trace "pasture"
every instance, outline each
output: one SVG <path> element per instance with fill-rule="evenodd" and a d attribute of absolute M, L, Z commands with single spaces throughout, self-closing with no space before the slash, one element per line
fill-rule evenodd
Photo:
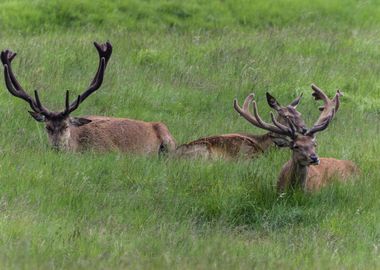
<path fill-rule="evenodd" d="M 291 157 L 290 149 L 273 149 L 255 160 L 223 161 L 182 160 L 128 155 L 120 153 L 58 153 L 50 149 L 44 127 L 29 116 L 27 103 L 9 95 L 2 78 L 0 85 L 0 156 L 0 269 L 266 269 L 270 268 L 289 269 L 375 269 L 380 267 L 380 159 L 380 60 L 379 6 L 374 2 L 304 1 L 236 1 L 182 2 L 168 1 L 84 1 L 80 4 L 73 2 L 19 0 L 0 2 L 0 49 L 9 48 L 18 53 L 13 63 L 14 71 L 26 91 L 39 90 L 41 100 L 49 109 L 64 109 L 65 90 L 70 90 L 72 99 L 87 87 L 97 67 L 97 54 L 91 42 L 111 40 L 114 49 L 102 87 L 79 107 L 74 116 L 101 115 L 165 122 L 179 145 L 203 136 L 235 132 L 263 133 L 250 125 L 233 110 L 232 101 L 236 96 L 240 102 L 251 92 L 255 93 L 261 117 L 270 120 L 264 92 L 269 91 L 283 104 L 287 104 L 303 91 L 304 96 L 298 109 L 310 127 L 318 117 L 319 102 L 312 100 L 310 84 L 315 83 L 332 96 L 336 89 L 342 89 L 341 109 L 327 130 L 318 135 L 318 156 L 354 160 L 361 169 L 361 175 L 349 183 L 331 185 L 316 193 L 291 192 L 280 196 L 275 187 L 280 168 Z"/>

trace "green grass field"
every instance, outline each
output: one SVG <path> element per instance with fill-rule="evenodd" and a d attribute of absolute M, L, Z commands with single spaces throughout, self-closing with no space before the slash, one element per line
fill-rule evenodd
<path fill-rule="evenodd" d="M 2 0 L 0 4 L 0 49 L 10 48 L 18 53 L 13 65 L 17 77 L 29 93 L 38 88 L 42 101 L 49 109 L 63 109 L 65 90 L 70 89 L 73 97 L 87 87 L 97 67 L 97 54 L 91 42 L 111 40 L 114 49 L 102 88 L 82 104 L 74 115 L 103 115 L 165 122 L 179 144 L 204 136 L 234 132 L 263 133 L 237 115 L 232 106 L 234 96 L 241 102 L 251 92 L 255 92 L 261 115 L 270 120 L 264 92 L 269 91 L 285 105 L 303 91 L 304 97 L 299 108 L 309 126 L 318 118 L 318 105 L 312 98 L 310 84 L 315 83 L 331 95 L 339 88 L 344 92 L 341 109 L 329 128 L 318 136 L 318 156 L 354 160 L 361 169 L 361 175 L 349 183 L 331 185 L 314 194 L 292 193 L 280 197 L 276 192 L 276 180 L 282 166 L 290 157 L 290 149 L 272 150 L 253 161 L 195 161 L 133 156 L 119 153 L 56 153 L 50 149 L 44 127 L 28 116 L 28 104 L 9 95 L 2 78 L 0 86 L 0 156 L 0 269 L 334 269 L 380 269 L 380 160 L 380 60 L 380 5 L 375 1 L 194 1 L 90 1 Z"/>

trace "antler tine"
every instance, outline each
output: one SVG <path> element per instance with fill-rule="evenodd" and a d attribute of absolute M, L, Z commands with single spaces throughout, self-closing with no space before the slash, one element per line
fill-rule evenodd
<path fill-rule="evenodd" d="M 279 124 L 279 127 L 265 123 L 260 117 L 259 115 L 258 115 L 256 102 L 253 100 L 255 95 L 251 94 L 245 99 L 245 101 L 243 105 L 243 110 L 238 104 L 238 102 L 236 98 L 234 100 L 234 106 L 235 110 L 249 122 L 255 126 L 269 131 L 283 135 L 291 136 L 289 128 L 285 127 L 285 129 L 284 130 L 280 128 L 281 124 L 277 122 L 275 122 Z M 253 103 L 254 113 L 254 115 L 251 114 L 248 109 L 251 102 Z M 274 118 L 273 114 L 271 114 L 273 119 Z"/>
<path fill-rule="evenodd" d="M 9 92 L 13 95 L 17 97 L 19 97 L 25 100 L 26 100 L 27 96 L 23 95 L 23 93 L 22 92 L 18 92 L 15 88 L 11 81 L 10 75 L 9 72 L 9 68 L 7 64 L 5 64 L 4 67 L 4 77 L 6 85 L 7 88 Z"/>
<path fill-rule="evenodd" d="M 294 124 L 291 120 L 292 119 L 286 118 L 286 119 L 289 124 L 289 127 L 286 126 L 282 124 L 276 120 L 273 113 L 271 111 L 271 119 L 274 125 L 280 129 L 286 132 L 290 132 L 290 137 L 293 138 L 295 136 L 296 132 L 296 128 Z"/>
<path fill-rule="evenodd" d="M 249 106 L 252 101 L 253 99 L 254 101 L 254 93 L 250 93 L 252 94 L 248 95 L 244 101 L 243 106 L 243 110 L 249 112 Z"/>
<path fill-rule="evenodd" d="M 293 134 L 294 137 L 296 133 L 297 132 L 297 128 L 293 121 L 291 120 L 293 119 L 287 118 L 287 121 L 291 130 Z"/>
<path fill-rule="evenodd" d="M 67 115 L 69 114 L 70 106 L 69 94 L 69 90 L 66 90 L 65 99 L 65 110 L 60 114 L 63 115 Z"/>
<path fill-rule="evenodd" d="M 83 102 L 86 98 L 100 87 L 103 81 L 105 68 L 105 60 L 106 59 L 102 58 L 100 64 L 99 72 L 94 81 L 90 86 L 84 93 L 80 95 L 80 102 Z"/>
<path fill-rule="evenodd" d="M 10 79 L 12 83 L 15 87 L 17 89 L 22 89 L 21 85 L 19 83 L 16 79 L 14 75 L 11 67 L 11 63 L 17 54 L 18 53 L 13 52 L 9 50 L 6 50 L 1 52 L 1 60 L 3 64 L 4 65 L 8 65 L 9 71 Z"/>
<path fill-rule="evenodd" d="M 271 125 L 271 124 L 267 123 L 262 120 L 258 113 L 258 109 L 257 109 L 257 106 L 255 101 L 253 101 L 253 112 L 254 112 L 254 116 L 257 122 L 259 123 L 260 126 L 259 126 L 261 128 L 278 134 L 289 136 L 291 137 L 294 135 L 292 134 L 291 130 L 288 127 L 282 126 L 281 124 L 276 121 L 276 124 L 278 124 L 279 126 L 276 125 Z M 272 122 L 274 118 L 273 113 L 271 113 L 271 117 L 272 117 Z M 282 127 L 281 128 L 279 127 L 281 125 Z M 284 127 L 284 129 L 282 129 L 282 127 Z"/>
<path fill-rule="evenodd" d="M 39 112 L 39 110 L 34 101 L 32 97 L 27 94 L 21 89 L 16 89 L 15 85 L 12 83 L 9 67 L 6 63 L 4 66 L 4 74 L 6 86 L 9 92 L 14 96 L 22 99 L 28 102 L 32 110 L 36 112 Z"/>
<path fill-rule="evenodd" d="M 34 90 L 34 94 L 36 103 L 38 108 L 40 108 L 42 105 L 40 101 L 38 91 L 36 90 Z"/>
<path fill-rule="evenodd" d="M 342 96 L 342 93 L 338 89 L 333 99 L 330 100 L 324 92 L 319 88 L 316 85 L 312 84 L 312 88 L 314 92 L 312 95 L 313 95 L 316 100 L 323 100 L 324 104 L 322 107 L 319 107 L 320 112 L 321 111 L 320 115 L 318 119 L 314 125 L 306 134 L 312 134 L 321 131 L 325 129 L 329 123 L 334 117 L 339 108 L 340 104 L 340 96 Z M 324 126 L 327 123 L 326 127 L 322 129 L 319 127 Z"/>
<path fill-rule="evenodd" d="M 313 91 L 312 95 L 315 99 L 316 100 L 323 100 L 324 104 L 328 103 L 329 99 L 325 93 L 317 86 L 315 84 L 311 84 L 311 88 L 312 88 L 314 92 Z"/>
<path fill-rule="evenodd" d="M 78 100 L 77 100 L 70 104 L 69 112 L 70 111 L 71 112 L 78 108 L 79 104 L 83 102 L 85 99 L 98 89 L 99 89 L 102 84 L 104 76 L 104 74 L 106 66 L 106 61 L 105 57 L 101 57 L 98 70 L 95 76 L 88 89 L 82 93 L 79 97 L 79 102 L 78 104 Z"/>
<path fill-rule="evenodd" d="M 65 112 L 67 112 L 68 111 L 70 106 L 69 101 L 69 90 L 66 91 L 65 107 Z"/>
<path fill-rule="evenodd" d="M 339 89 L 338 91 L 337 89 L 336 94 L 332 100 L 333 103 L 335 103 L 335 113 L 337 113 L 338 109 L 339 111 L 340 103 L 340 97 L 344 95 L 343 94 Z"/>
<path fill-rule="evenodd" d="M 290 106 L 294 107 L 295 108 L 296 108 L 300 101 L 303 96 L 303 91 L 299 96 L 290 103 Z"/>
<path fill-rule="evenodd" d="M 331 114 L 326 117 L 322 120 L 317 123 L 309 130 L 304 134 L 307 136 L 314 136 L 315 133 L 322 131 L 326 129 L 333 118 L 335 113 L 335 109 L 333 107 Z"/>
<path fill-rule="evenodd" d="M 339 108 L 340 103 L 339 102 L 339 97 L 344 95 L 339 91 L 341 90 L 337 90 L 336 94 L 333 99 L 330 100 L 323 90 L 322 90 L 314 84 L 312 84 L 311 87 L 313 90 L 312 96 L 316 99 L 314 100 L 322 100 L 324 104 L 323 106 L 319 107 L 320 112 L 321 111 L 323 111 L 328 107 L 335 107 L 335 112 L 337 112 Z"/>
<path fill-rule="evenodd" d="M 49 113 L 49 111 L 44 107 L 40 101 L 38 92 L 36 89 L 34 92 L 36 104 L 38 109 L 38 112 L 43 113 L 41 114 L 48 115 Z"/>
<path fill-rule="evenodd" d="M 68 112 L 69 115 L 70 113 L 78 108 L 81 102 L 81 97 L 79 94 L 74 104 L 74 106 L 70 107 L 69 111 Z"/>
<path fill-rule="evenodd" d="M 96 42 L 94 42 L 94 45 L 98 52 L 99 56 L 99 64 L 98 69 L 90 85 L 94 84 L 99 74 L 100 70 L 100 63 L 102 58 L 106 59 L 105 60 L 105 67 L 106 67 L 110 58 L 112 54 L 112 49 L 113 49 L 111 44 L 108 40 L 105 44 L 100 44 Z"/>
<path fill-rule="evenodd" d="M 70 106 L 69 103 L 69 92 L 67 89 L 66 94 L 66 100 L 65 109 L 61 114 L 65 116 L 69 115 L 72 112 L 78 108 L 81 102 L 81 100 L 80 102 L 81 97 L 79 94 L 77 98 Z"/>
<path fill-rule="evenodd" d="M 243 110 L 238 104 L 238 102 L 236 98 L 235 98 L 233 103 L 236 111 L 249 122 L 255 126 L 260 128 L 260 126 L 259 124 L 252 115 L 249 111 L 249 105 L 254 98 L 254 94 L 251 94 L 246 97 L 246 98 L 243 105 Z"/>

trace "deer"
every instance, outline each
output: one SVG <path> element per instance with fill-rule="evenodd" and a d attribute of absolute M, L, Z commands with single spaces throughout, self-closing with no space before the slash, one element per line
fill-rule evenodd
<path fill-rule="evenodd" d="M 278 147 L 286 147 L 289 143 L 287 138 L 281 135 L 276 134 L 272 132 L 261 135 L 257 135 L 245 133 L 236 133 L 226 134 L 204 137 L 188 143 L 181 145 L 175 150 L 174 155 L 177 157 L 192 158 L 215 159 L 224 159 L 229 160 L 238 158 L 251 159 L 256 157 L 268 150 L 271 146 L 275 145 Z M 300 114 L 296 109 L 302 97 L 302 94 L 296 98 L 287 106 L 282 106 L 271 94 L 267 92 L 266 97 L 269 106 L 278 113 L 277 121 L 284 123 L 285 119 L 290 118 L 295 122 L 297 126 L 301 131 L 306 129 L 305 123 L 303 121 Z"/>
<path fill-rule="evenodd" d="M 271 112 L 272 124 L 264 121 L 259 115 L 256 102 L 252 94 L 247 97 L 244 103 L 243 107 L 239 107 L 237 99 L 234 99 L 234 108 L 243 118 L 256 127 L 284 136 L 290 139 L 289 147 L 292 151 L 292 156 L 290 160 L 284 164 L 280 173 L 277 183 L 277 189 L 279 193 L 283 193 L 289 188 L 295 188 L 300 187 L 306 192 L 316 191 L 330 183 L 336 179 L 339 181 L 344 182 L 352 176 L 360 172 L 357 166 L 354 162 L 347 160 L 340 160 L 333 158 L 319 158 L 316 152 L 316 134 L 326 129 L 331 121 L 334 117 L 336 112 L 339 108 L 339 98 L 341 94 L 338 90 L 335 96 L 331 101 L 317 86 L 312 85 L 314 93 L 313 94 L 316 100 L 320 99 L 324 101 L 320 116 L 313 126 L 302 133 L 298 132 L 294 123 L 289 117 L 287 120 L 288 124 L 285 125 L 277 121 Z M 249 103 L 253 103 L 253 115 L 249 109 Z"/>
<path fill-rule="evenodd" d="M 65 104 L 65 109 L 61 111 L 52 111 L 47 108 L 41 103 L 37 89 L 34 92 L 34 98 L 27 93 L 21 86 L 13 72 L 11 64 L 17 53 L 7 50 L 1 51 L 1 60 L 4 67 L 4 75 L 6 87 L 10 94 L 27 102 L 31 109 L 29 113 L 36 121 L 44 123 L 48 138 L 53 149 L 74 152 L 81 152 L 86 150 L 105 151 L 119 151 L 128 153 L 145 154 L 161 154 L 175 149 L 175 142 L 166 125 L 160 122 L 147 122 L 125 118 L 118 118 L 92 115 L 81 117 L 72 117 L 71 114 L 92 94 L 101 87 L 103 80 L 106 68 L 112 53 L 112 46 L 110 42 L 100 44 L 94 41 L 94 45 L 99 55 L 99 62 L 97 71 L 93 79 L 87 89 L 72 102 L 70 104 L 69 91 L 66 91 Z"/>

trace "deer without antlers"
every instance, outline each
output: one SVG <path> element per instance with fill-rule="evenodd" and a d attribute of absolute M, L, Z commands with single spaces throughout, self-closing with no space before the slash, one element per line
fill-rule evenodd
<path fill-rule="evenodd" d="M 77 109 L 82 102 L 99 88 L 102 84 L 105 70 L 112 53 L 112 45 L 108 42 L 101 44 L 94 42 L 95 47 L 99 55 L 99 65 L 96 73 L 88 88 L 71 103 L 69 99 L 69 91 L 66 92 L 65 107 L 64 111 L 56 112 L 48 110 L 41 102 L 37 91 L 34 91 L 34 98 L 25 92 L 16 78 L 11 67 L 11 63 L 17 54 L 9 50 L 1 51 L 1 60 L 4 66 L 4 74 L 6 86 L 9 92 L 14 96 L 28 102 L 32 110 L 29 112 L 34 119 L 40 122 L 44 122 L 50 143 L 54 149 L 60 150 L 81 151 L 89 149 L 102 151 L 113 150 L 136 153 L 147 154 L 155 154 L 165 151 L 169 151 L 175 148 L 175 142 L 167 128 L 163 123 L 155 122 L 146 122 L 123 118 L 115 118 L 99 116 L 71 117 L 70 114 Z"/>
<path fill-rule="evenodd" d="M 332 158 L 319 158 L 316 153 L 316 133 L 320 132 L 326 129 L 339 108 L 339 98 L 341 94 L 338 90 L 333 100 L 329 100 L 322 90 L 316 86 L 312 85 L 314 92 L 313 96 L 317 99 L 321 99 L 325 102 L 322 111 L 317 121 L 312 128 L 308 129 L 302 133 L 298 132 L 296 126 L 291 119 L 288 119 L 287 124 L 283 124 L 277 121 L 271 113 L 272 124 L 267 123 L 259 116 L 256 103 L 251 95 L 247 98 L 242 109 L 235 98 L 234 102 L 234 106 L 238 113 L 255 126 L 263 129 L 290 138 L 289 146 L 292 151 L 292 158 L 282 168 L 277 184 L 278 191 L 282 192 L 290 186 L 294 187 L 299 185 L 306 191 L 310 191 L 317 190 L 324 186 L 336 177 L 341 181 L 345 181 L 350 176 L 358 171 L 357 167 L 352 161 L 344 160 L 339 160 Z M 249 110 L 249 103 L 253 103 L 253 116 Z"/>
<path fill-rule="evenodd" d="M 289 141 L 285 136 L 279 135 L 272 132 L 269 132 L 263 135 L 256 135 L 244 133 L 238 133 L 218 135 L 201 138 L 180 146 L 176 149 L 175 154 L 178 157 L 196 158 L 215 159 L 219 158 L 228 159 L 238 158 L 238 157 L 251 159 L 266 151 L 270 146 L 275 145 L 279 147 L 284 147 L 288 145 Z M 287 106 L 281 106 L 279 102 L 270 94 L 266 92 L 266 98 L 270 107 L 277 111 L 278 115 L 277 121 L 284 123 L 289 117 L 301 131 L 307 129 L 301 117 L 301 115 L 296 109 L 302 97 L 302 94 L 295 99 Z M 252 97 L 248 97 L 244 103 L 246 107 Z"/>

